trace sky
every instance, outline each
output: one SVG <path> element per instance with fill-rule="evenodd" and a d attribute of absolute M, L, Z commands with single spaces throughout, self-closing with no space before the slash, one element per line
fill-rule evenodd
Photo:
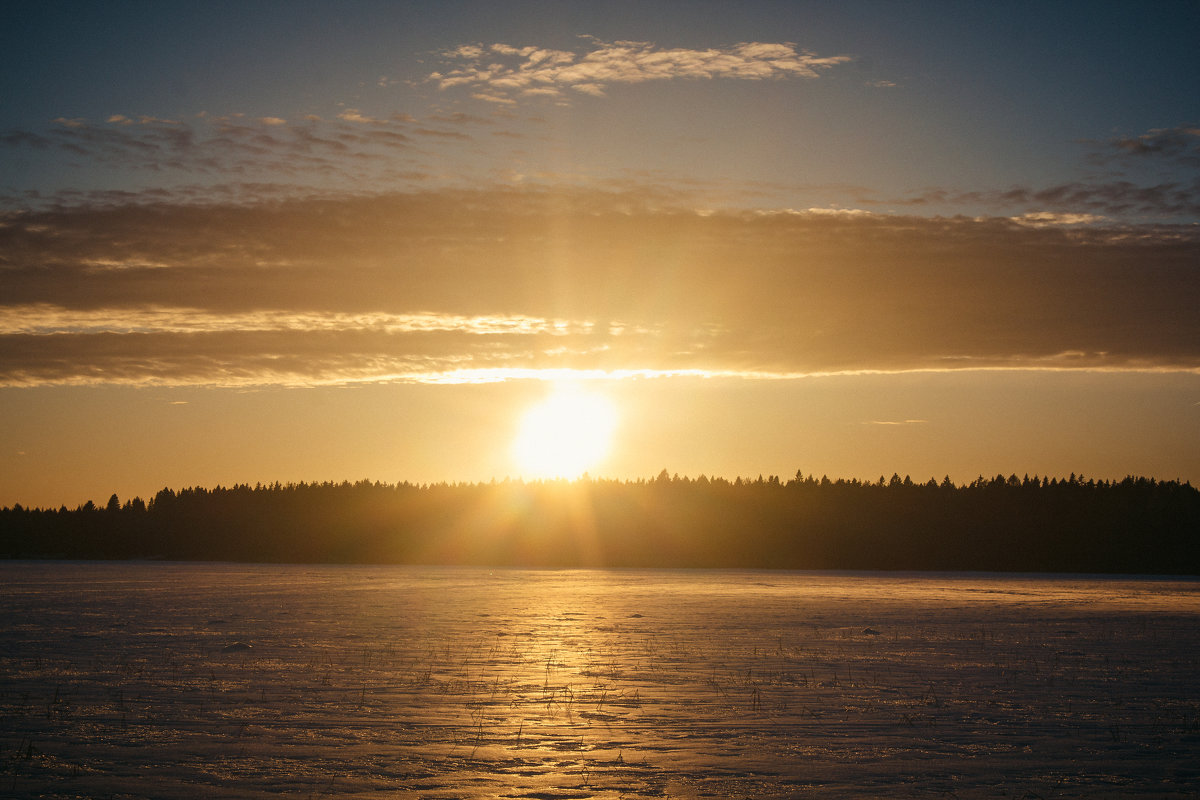
<path fill-rule="evenodd" d="M 893 474 L 967 482 L 982 474 L 1200 479 L 1200 4 L 869 2 L 7 3 L 0 14 L 0 505 L 54 506 L 152 495 L 163 487 L 354 480 L 426 483 L 545 477 L 543 467 L 520 455 L 523 425 L 578 449 L 572 430 L 607 431 L 579 466 L 595 477 L 818 475 L 875 480 Z M 603 419 L 579 403 L 552 421 L 537 411 L 564 391 L 604 406 Z"/>

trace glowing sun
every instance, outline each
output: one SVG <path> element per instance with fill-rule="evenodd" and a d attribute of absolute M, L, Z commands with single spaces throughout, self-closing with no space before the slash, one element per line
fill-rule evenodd
<path fill-rule="evenodd" d="M 616 410 L 610 400 L 600 395 L 588 392 L 573 384 L 557 384 L 551 395 L 523 415 L 513 446 L 513 457 L 526 478 L 577 478 L 607 455 L 617 420 Z"/>

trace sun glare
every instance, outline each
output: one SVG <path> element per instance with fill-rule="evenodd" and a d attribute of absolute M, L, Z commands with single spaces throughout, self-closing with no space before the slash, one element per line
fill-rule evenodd
<path fill-rule="evenodd" d="M 577 478 L 607 455 L 617 420 L 616 410 L 610 400 L 601 395 L 586 391 L 574 384 L 557 384 L 549 397 L 527 411 L 522 418 L 513 446 L 514 458 L 523 475 L 530 478 Z"/>

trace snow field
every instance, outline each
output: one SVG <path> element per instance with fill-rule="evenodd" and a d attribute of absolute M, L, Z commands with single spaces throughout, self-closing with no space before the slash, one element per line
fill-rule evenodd
<path fill-rule="evenodd" d="M 1200 792 L 1200 586 L 1195 581 L 1052 576 L 649 571 L 561 571 L 210 564 L 25 562 L 0 567 L 0 794 L 16 797 L 272 797 L 585 798 L 688 797 L 1188 797 Z"/>

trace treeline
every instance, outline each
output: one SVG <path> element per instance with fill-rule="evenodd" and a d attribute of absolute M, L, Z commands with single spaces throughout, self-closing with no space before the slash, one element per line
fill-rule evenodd
<path fill-rule="evenodd" d="M 729 480 L 672 476 L 663 471 L 656 479 L 632 481 L 595 480 L 466 484 L 303 483 L 163 490 L 148 501 L 111 497 L 103 508 L 92 503 L 73 509 L 0 508 L 0 558 L 225 560 L 267 562 L 442 564 L 557 567 L 677 567 L 900 570 L 956 570 L 1200 574 L 1200 492 L 1187 483 L 1130 477 L 1120 481 L 1003 476 L 956 485 L 948 479 L 921 483 L 894 475 L 875 483 L 804 476 Z"/>

